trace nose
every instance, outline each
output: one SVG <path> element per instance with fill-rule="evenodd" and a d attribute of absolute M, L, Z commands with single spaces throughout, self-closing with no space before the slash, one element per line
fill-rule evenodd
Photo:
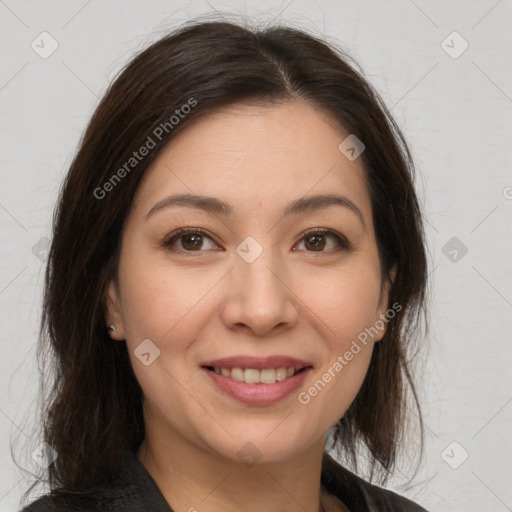
<path fill-rule="evenodd" d="M 237 256 L 226 287 L 227 291 L 227 298 L 222 309 L 221 318 L 228 329 L 244 329 L 257 336 L 268 336 L 274 332 L 293 327 L 297 322 L 299 315 L 299 299 L 293 291 L 288 273 L 283 266 L 269 256 L 270 251 L 264 251 L 255 261 L 249 263 Z"/>

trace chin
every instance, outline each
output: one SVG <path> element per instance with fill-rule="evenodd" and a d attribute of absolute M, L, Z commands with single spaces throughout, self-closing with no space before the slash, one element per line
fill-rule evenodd
<path fill-rule="evenodd" d="M 307 438 L 310 433 L 295 431 L 292 425 L 288 425 L 286 418 L 283 422 L 283 416 L 269 421 L 262 421 L 257 429 L 253 424 L 247 427 L 241 426 L 236 433 L 234 429 L 228 430 L 234 437 L 224 434 L 222 439 L 208 439 L 207 443 L 213 451 L 229 460 L 240 463 L 248 467 L 252 467 L 256 464 L 272 464 L 285 462 L 294 458 L 308 446 Z"/>

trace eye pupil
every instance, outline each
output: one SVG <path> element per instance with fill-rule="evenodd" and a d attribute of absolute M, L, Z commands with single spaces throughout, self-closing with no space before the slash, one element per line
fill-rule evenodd
<path fill-rule="evenodd" d="M 202 235 L 198 234 L 189 234 L 183 236 L 183 240 L 185 240 L 186 241 L 181 243 L 185 249 L 190 250 L 196 249 L 201 247 L 202 241 Z M 192 239 L 194 241 L 190 244 L 189 245 L 188 240 Z"/>
<path fill-rule="evenodd" d="M 332 254 L 350 250 L 351 247 L 344 237 L 340 236 L 333 232 L 328 230 L 323 230 L 304 234 L 301 241 L 306 251 L 319 253 Z M 183 254 L 195 252 L 202 253 L 209 251 L 203 251 L 204 239 L 212 241 L 211 237 L 197 230 L 189 231 L 181 228 L 179 234 L 172 235 L 164 241 L 162 245 L 168 250 Z M 328 238 L 334 241 L 338 248 L 328 253 L 325 253 Z M 181 246 L 181 250 L 175 245 L 177 244 Z"/>
<path fill-rule="evenodd" d="M 325 237 L 322 235 L 312 235 L 306 238 L 306 247 L 311 248 L 315 249 L 314 250 L 318 249 L 322 250 L 325 246 Z M 312 244 L 308 242 L 312 240 L 313 240 Z"/>

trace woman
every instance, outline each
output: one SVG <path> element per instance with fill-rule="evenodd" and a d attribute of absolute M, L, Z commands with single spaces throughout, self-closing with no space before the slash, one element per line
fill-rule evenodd
<path fill-rule="evenodd" d="M 94 113 L 60 193 L 46 277 L 41 348 L 47 342 L 55 353 L 56 381 L 48 396 L 43 425 L 50 493 L 27 506 L 23 511 L 71 510 L 254 511 L 419 511 L 422 507 L 355 475 L 364 448 L 372 471 L 383 483 L 392 472 L 404 432 L 407 390 L 411 390 L 419 410 L 409 365 L 414 333 L 424 309 L 426 262 L 421 214 L 412 181 L 413 164 L 401 132 L 370 85 L 348 63 L 348 57 L 303 32 L 285 27 L 256 31 L 227 22 L 194 23 L 160 40 L 135 57 L 112 84 Z M 343 466 L 326 452 L 335 447 Z"/>

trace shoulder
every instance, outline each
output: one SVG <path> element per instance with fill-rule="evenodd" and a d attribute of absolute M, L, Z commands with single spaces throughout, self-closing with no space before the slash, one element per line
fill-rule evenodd
<path fill-rule="evenodd" d="M 23 508 L 20 512 L 93 512 L 97 512 L 104 510 L 104 506 L 95 499 L 89 496 L 79 495 L 71 495 L 66 497 L 62 496 L 54 497 L 48 494 L 40 497 Z"/>
<path fill-rule="evenodd" d="M 127 450 L 120 453 L 119 464 L 113 481 L 106 482 L 103 487 L 72 492 L 59 489 L 52 493 L 46 494 L 25 506 L 20 512 L 135 512 L 144 512 L 148 510 L 159 510 L 167 512 L 172 512 L 172 510 L 164 499 L 155 483 L 131 450 Z"/>
<path fill-rule="evenodd" d="M 70 492 L 55 495 L 47 494 L 41 496 L 22 508 L 19 512 L 112 512 L 116 511 L 131 512 L 137 512 L 145 510 L 141 502 L 138 489 L 128 483 L 125 487 L 117 486 L 107 490 L 101 490 L 94 493 L 90 492 L 78 493 L 75 494 Z"/>
<path fill-rule="evenodd" d="M 370 512 L 377 511 L 410 512 L 428 512 L 424 508 L 409 499 L 394 492 L 388 489 L 385 489 L 359 478 L 358 484 L 364 494 Z"/>
<path fill-rule="evenodd" d="M 410 500 L 392 491 L 370 483 L 346 469 L 325 452 L 324 454 L 322 468 L 322 483 L 326 489 L 340 499 L 351 511 L 358 512 L 427 512 L 424 508 Z"/>

